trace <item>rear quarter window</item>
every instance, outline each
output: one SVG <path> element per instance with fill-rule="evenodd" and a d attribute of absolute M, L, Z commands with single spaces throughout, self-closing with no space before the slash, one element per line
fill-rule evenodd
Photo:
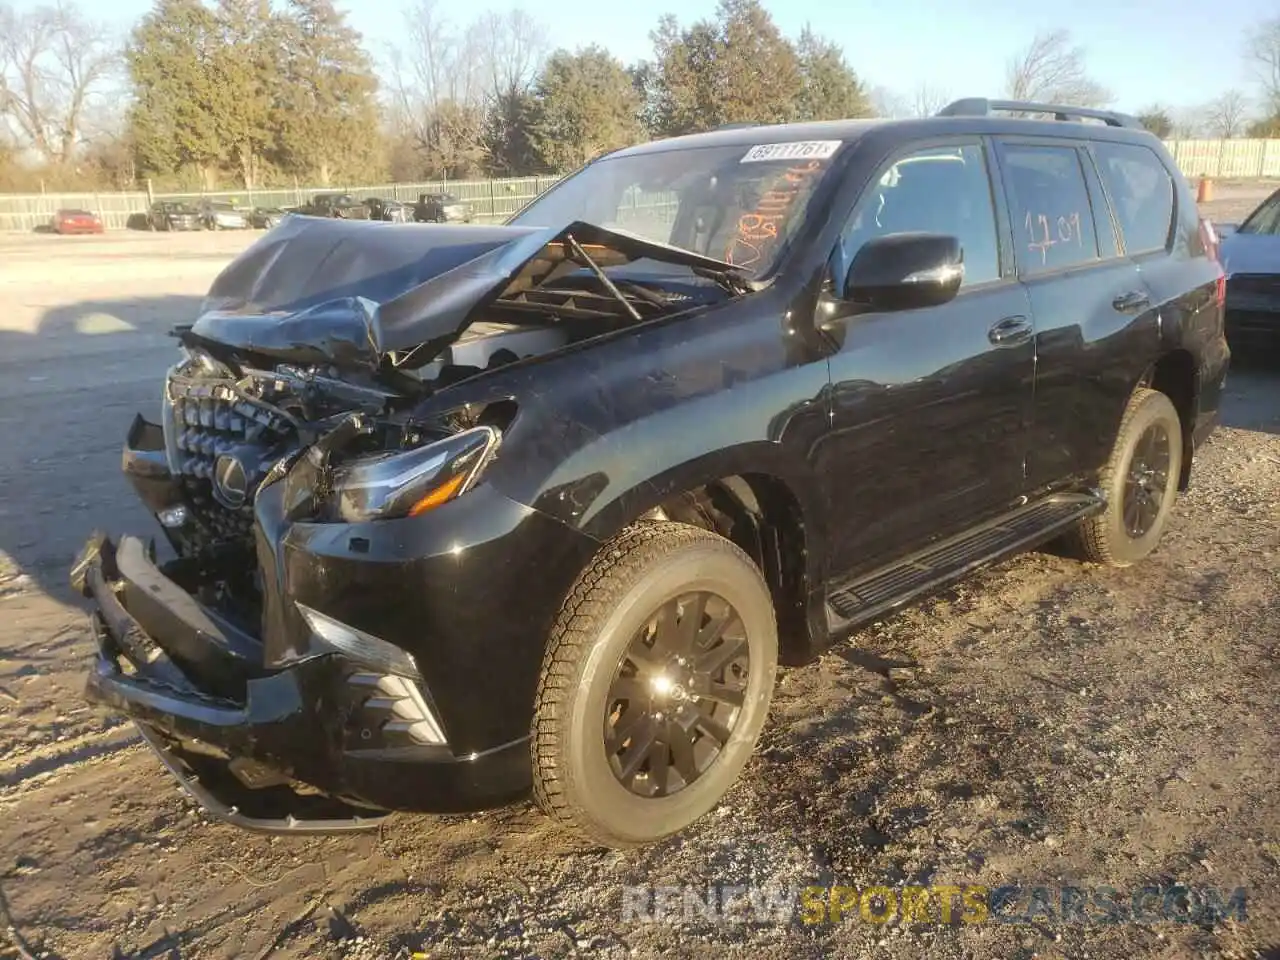
<path fill-rule="evenodd" d="M 1134 254 L 1165 249 L 1171 233 L 1174 208 L 1174 184 L 1166 168 L 1154 151 L 1142 145 L 1098 142 L 1093 145 L 1093 152 L 1098 162 L 1099 172 L 1108 193 L 1121 230 L 1127 253 Z"/>
<path fill-rule="evenodd" d="M 1091 205 L 1078 151 L 1074 146 L 1053 146 L 1006 144 L 1002 150 L 1002 161 L 1011 208 L 1012 223 L 1020 274 L 1034 275 L 1099 260 L 1098 244 Z"/>

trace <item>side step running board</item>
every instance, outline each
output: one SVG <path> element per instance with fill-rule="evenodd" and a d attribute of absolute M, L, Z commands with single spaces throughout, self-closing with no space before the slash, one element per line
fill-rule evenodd
<path fill-rule="evenodd" d="M 1106 504 L 1100 498 L 1086 494 L 1059 494 L 1019 508 L 983 525 L 928 547 L 902 560 L 834 590 L 828 596 L 827 608 L 828 626 L 833 631 L 844 631 L 855 625 L 864 623 L 920 595 L 934 590 L 999 557 L 1016 552 L 1048 539 L 1077 521 L 1102 510 Z"/>

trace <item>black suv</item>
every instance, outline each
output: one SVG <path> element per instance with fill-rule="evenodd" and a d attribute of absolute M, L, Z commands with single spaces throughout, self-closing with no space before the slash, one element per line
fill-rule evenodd
<path fill-rule="evenodd" d="M 1153 551 L 1216 416 L 1229 355 L 1222 331 L 1223 271 L 1187 186 L 1159 142 L 1128 117 L 1056 106 L 963 100 L 933 118 L 737 128 L 643 144 L 590 162 L 501 226 L 426 225 L 403 233 L 369 223 L 286 218 L 217 277 L 166 381 L 160 424 L 134 419 L 123 468 L 167 534 L 166 560 L 140 538 L 93 536 L 73 569 L 73 582 L 96 601 L 93 622 L 100 649 L 87 684 L 91 698 L 132 717 L 168 769 L 211 810 L 250 829 L 293 831 L 369 828 L 389 810 L 468 811 L 529 795 L 560 822 L 606 845 L 643 844 L 679 830 L 714 806 L 742 770 L 766 718 L 778 663 L 803 663 L 873 619 L 993 559 L 1060 537 L 1092 561 L 1125 566 Z"/>
<path fill-rule="evenodd" d="M 346 219 L 366 220 L 370 219 L 370 210 L 364 201 L 360 201 L 348 194 L 317 194 L 306 203 L 292 211 L 300 215 Z"/>
<path fill-rule="evenodd" d="M 176 231 L 189 231 L 201 229 L 203 225 L 199 211 L 193 205 L 180 201 L 158 201 L 152 204 L 147 214 L 147 227 L 151 230 Z"/>

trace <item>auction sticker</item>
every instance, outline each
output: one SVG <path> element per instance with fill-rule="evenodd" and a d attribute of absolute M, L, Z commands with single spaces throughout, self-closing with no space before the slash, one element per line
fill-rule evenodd
<path fill-rule="evenodd" d="M 823 140 L 821 141 L 799 141 L 758 145 L 752 147 L 741 159 L 740 163 L 774 161 L 785 161 L 830 158 L 843 143 L 839 140 Z"/>

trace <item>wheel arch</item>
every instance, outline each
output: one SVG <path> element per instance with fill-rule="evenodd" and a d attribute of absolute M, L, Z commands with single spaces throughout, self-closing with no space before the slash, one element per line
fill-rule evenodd
<path fill-rule="evenodd" d="M 1136 387 L 1147 387 L 1165 394 L 1173 404 L 1178 414 L 1182 433 L 1182 464 L 1178 487 L 1179 491 L 1184 491 L 1188 488 L 1194 449 L 1194 432 L 1198 408 L 1199 378 L 1199 366 L 1194 355 L 1184 348 L 1176 348 L 1161 355 L 1145 370 Z"/>
<path fill-rule="evenodd" d="M 777 618 L 781 661 L 792 664 L 807 662 L 823 650 L 828 642 L 823 602 L 825 546 L 819 531 L 823 529 L 816 483 L 761 463 L 729 465 L 718 458 L 709 462 L 690 464 L 644 483 L 595 511 L 582 528 L 594 538 L 605 542 L 632 523 L 646 519 L 667 519 L 696 526 L 722 535 L 744 550 L 757 563 L 770 589 Z"/>

